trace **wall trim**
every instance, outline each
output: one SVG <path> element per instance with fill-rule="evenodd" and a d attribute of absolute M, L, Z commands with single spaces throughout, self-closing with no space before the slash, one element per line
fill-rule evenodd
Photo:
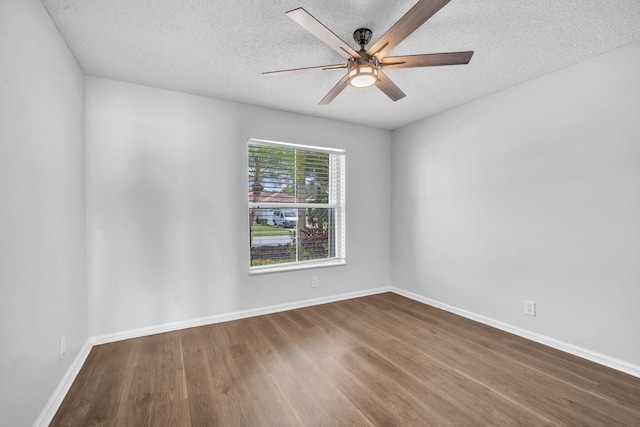
<path fill-rule="evenodd" d="M 97 345 L 128 339 L 141 337 L 156 334 L 224 322 L 301 308 L 355 298 L 383 293 L 391 291 L 391 287 L 382 287 L 372 289 L 304 300 L 259 308 L 245 310 L 164 324 L 148 327 L 91 337 L 89 338 L 90 344 Z"/>
<path fill-rule="evenodd" d="M 37 419 L 34 424 L 34 427 L 48 427 L 59 408 L 77 376 L 81 368 L 84 364 L 93 346 L 87 341 L 76 356 L 54 392 Z"/>
<path fill-rule="evenodd" d="M 640 366 L 580 347 L 551 337 L 518 327 L 481 315 L 462 309 L 395 287 L 391 287 L 390 291 L 408 298 L 461 316 L 513 334 L 591 361 L 631 375 L 640 378 Z"/>

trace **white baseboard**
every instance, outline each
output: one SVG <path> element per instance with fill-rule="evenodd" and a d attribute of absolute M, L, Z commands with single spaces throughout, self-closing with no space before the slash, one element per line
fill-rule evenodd
<path fill-rule="evenodd" d="M 527 330 L 487 317 L 434 300 L 396 287 L 391 287 L 390 291 L 414 300 L 461 316 L 513 334 L 554 348 L 614 369 L 631 375 L 640 378 L 640 366 L 605 355 L 550 337 Z"/>
<path fill-rule="evenodd" d="M 305 300 L 289 303 L 222 314 L 176 322 L 109 334 L 91 337 L 90 340 L 91 344 L 96 345 L 161 333 L 235 320 L 295 309 L 371 295 L 392 291 L 390 286 L 372 289 Z"/>
<path fill-rule="evenodd" d="M 61 404 L 87 358 L 92 347 L 89 341 L 87 341 L 75 358 L 61 381 L 51 397 L 35 422 L 33 427 L 44 427 L 49 426 Z"/>

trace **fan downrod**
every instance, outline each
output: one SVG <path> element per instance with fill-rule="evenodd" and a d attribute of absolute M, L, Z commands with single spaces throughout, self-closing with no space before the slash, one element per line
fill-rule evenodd
<path fill-rule="evenodd" d="M 353 34 L 353 37 L 356 42 L 360 45 L 363 50 L 364 46 L 370 42 L 372 36 L 372 32 L 370 29 L 366 28 L 360 28 L 356 30 L 355 30 Z"/>

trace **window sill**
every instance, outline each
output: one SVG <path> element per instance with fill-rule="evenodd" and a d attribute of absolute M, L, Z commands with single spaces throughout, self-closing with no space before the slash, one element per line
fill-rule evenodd
<path fill-rule="evenodd" d="M 345 265 L 347 262 L 343 259 L 330 259 L 332 260 L 319 261 L 298 262 L 290 265 L 284 264 L 272 265 L 268 266 L 250 267 L 249 271 L 249 275 L 255 275 L 280 272 L 300 270 L 315 268 L 331 267 Z"/>

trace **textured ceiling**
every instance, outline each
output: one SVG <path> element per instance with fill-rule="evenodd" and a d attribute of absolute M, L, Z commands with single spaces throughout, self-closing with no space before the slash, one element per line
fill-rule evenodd
<path fill-rule="evenodd" d="M 355 29 L 365 26 L 373 30 L 372 44 L 418 0 L 262 0 L 42 0 L 45 6 L 84 71 L 89 75 L 383 128 L 392 129 L 483 96 L 549 73 L 640 39 L 640 0 L 453 0 L 392 51 L 388 56 L 473 50 L 475 54 L 468 65 L 390 70 L 385 73 L 408 95 L 397 102 L 392 101 L 376 88 L 358 89 L 348 87 L 329 105 L 321 106 L 317 104 L 343 75 L 344 69 L 291 76 L 265 77 L 260 74 L 265 71 L 343 63 L 341 57 L 285 15 L 291 9 L 303 7 L 346 42 L 357 48 L 351 36 Z"/>

